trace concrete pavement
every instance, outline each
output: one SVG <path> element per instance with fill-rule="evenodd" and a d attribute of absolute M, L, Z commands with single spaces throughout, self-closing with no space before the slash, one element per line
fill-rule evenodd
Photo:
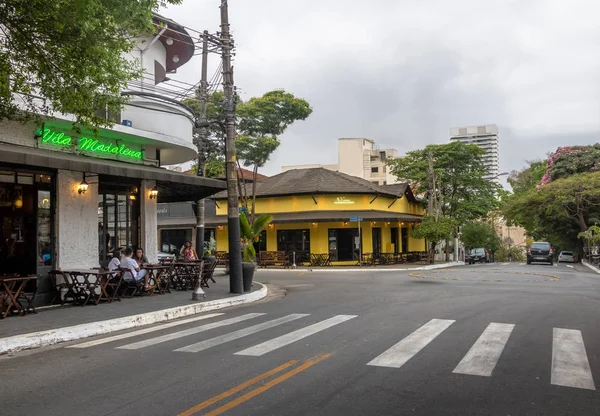
<path fill-rule="evenodd" d="M 197 321 L 173 321 L 174 326 L 147 326 L 147 332 L 131 331 L 69 343 L 60 348 L 44 349 L 0 359 L 5 377 L 0 386 L 3 415 L 175 415 L 204 414 L 259 415 L 388 415 L 392 414 L 443 415 L 597 415 L 600 399 L 596 389 L 600 375 L 600 329 L 597 324 L 600 289 L 599 276 L 582 267 L 505 264 L 490 264 L 435 271 L 348 273 L 343 276 L 314 272 L 261 275 L 260 280 L 286 289 L 286 298 L 219 311 L 220 316 L 199 315 Z"/>

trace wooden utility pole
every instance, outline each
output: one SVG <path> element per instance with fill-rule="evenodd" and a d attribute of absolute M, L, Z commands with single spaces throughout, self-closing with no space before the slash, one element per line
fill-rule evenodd
<path fill-rule="evenodd" d="M 237 177 L 235 169 L 236 161 L 236 155 L 235 140 L 236 136 L 235 115 L 235 99 L 233 85 L 233 69 L 231 63 L 231 57 L 232 43 L 228 18 L 228 0 L 221 0 L 221 31 L 220 35 L 223 70 L 223 83 L 224 91 L 226 147 L 226 167 L 228 198 L 228 231 L 230 278 L 230 292 L 235 293 L 243 293 L 241 243 L 239 216 L 239 198 L 237 186 Z"/>
<path fill-rule="evenodd" d="M 198 120 L 201 125 L 207 124 L 206 106 L 208 97 L 207 67 L 208 69 L 208 31 L 204 30 L 202 37 L 202 54 L 201 77 L 199 92 L 198 96 L 200 104 L 199 118 Z M 204 252 L 204 241 L 205 201 L 202 199 L 197 201 L 196 216 L 196 250 L 201 257 Z M 205 176 L 206 148 L 206 141 L 208 138 L 208 127 L 200 127 L 200 132 L 197 143 L 198 153 L 198 163 L 197 176 Z"/>

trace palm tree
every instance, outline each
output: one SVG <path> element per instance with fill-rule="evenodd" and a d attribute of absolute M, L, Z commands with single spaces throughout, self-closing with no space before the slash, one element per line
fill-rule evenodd
<path fill-rule="evenodd" d="M 253 244 L 256 239 L 258 239 L 262 231 L 272 222 L 273 218 L 271 215 L 266 214 L 262 214 L 255 219 L 251 226 L 245 213 L 241 212 L 239 217 L 240 221 L 241 240 L 243 251 L 243 262 L 254 262 L 256 259 L 256 252 Z"/>

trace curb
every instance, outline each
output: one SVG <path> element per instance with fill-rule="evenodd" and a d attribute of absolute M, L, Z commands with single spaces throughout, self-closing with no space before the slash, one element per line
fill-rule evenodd
<path fill-rule="evenodd" d="M 452 262 L 441 264 L 437 264 L 425 266 L 409 268 L 381 268 L 369 267 L 346 269 L 348 268 L 333 268 L 313 269 L 309 268 L 281 269 L 257 269 L 256 272 L 327 272 L 331 273 L 340 272 L 354 272 L 358 271 L 367 272 L 382 272 L 405 271 L 409 271 L 430 270 L 461 266 L 465 266 L 464 262 L 460 261 L 458 262 Z"/>
<path fill-rule="evenodd" d="M 582 264 L 590 269 L 596 273 L 600 274 L 600 269 L 589 263 L 587 260 L 583 259 L 582 260 Z"/>
<path fill-rule="evenodd" d="M 60 328 L 9 337 L 0 339 L 0 355 L 30 349 L 44 347 L 63 342 L 71 341 L 152 324 L 169 321 L 200 313 L 253 302 L 265 298 L 268 292 L 267 286 L 259 282 L 254 282 L 262 285 L 261 290 L 238 296 L 189 305 L 181 306 L 130 316 Z"/>

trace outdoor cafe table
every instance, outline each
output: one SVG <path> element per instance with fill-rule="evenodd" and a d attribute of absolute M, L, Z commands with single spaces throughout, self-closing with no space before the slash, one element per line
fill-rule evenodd
<path fill-rule="evenodd" d="M 177 262 L 173 262 L 173 269 L 172 278 L 174 286 L 178 290 L 183 290 L 194 289 L 196 284 L 199 280 L 202 272 L 202 261 L 198 260 L 199 261 Z"/>
<path fill-rule="evenodd" d="M 171 269 L 171 265 L 159 264 L 144 264 L 140 268 L 147 270 L 148 284 L 152 288 L 150 295 L 154 294 L 154 292 L 157 288 L 159 294 L 171 293 L 169 289 L 170 283 L 170 275 L 169 270 Z"/>
<path fill-rule="evenodd" d="M 36 279 L 36 276 L 27 276 L 3 275 L 0 278 L 0 319 L 4 319 L 11 311 L 16 309 L 22 316 L 29 311 L 29 304 L 24 308 L 18 301 L 20 295 L 27 282 Z M 3 305 L 7 302 L 6 306 Z"/>
<path fill-rule="evenodd" d="M 71 269 L 62 271 L 68 290 L 63 299 L 62 305 L 65 303 L 67 298 L 71 297 L 75 303 L 85 306 L 91 300 L 97 305 L 101 300 L 105 300 L 109 303 L 115 298 L 116 290 L 112 297 L 108 294 L 107 289 L 110 283 L 111 277 L 119 272 L 96 269 Z M 99 293 L 96 291 L 99 287 Z"/>

